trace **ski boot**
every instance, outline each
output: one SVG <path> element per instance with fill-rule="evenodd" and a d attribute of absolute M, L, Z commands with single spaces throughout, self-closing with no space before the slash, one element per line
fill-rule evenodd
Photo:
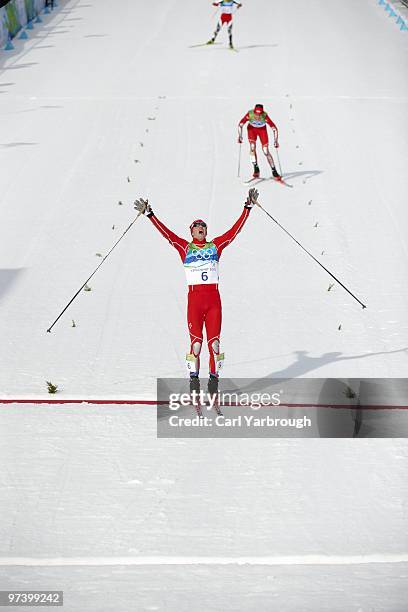
<path fill-rule="evenodd" d="M 216 394 L 218 393 L 218 389 L 219 379 L 217 375 L 213 374 L 210 373 L 209 376 L 208 385 L 207 389 L 209 394 Z"/>
<path fill-rule="evenodd" d="M 259 178 L 260 176 L 260 172 L 259 168 L 257 164 L 254 164 L 253 178 Z"/>
<path fill-rule="evenodd" d="M 229 43 L 229 48 L 230 50 L 234 50 L 234 47 L 232 42 Z"/>
<path fill-rule="evenodd" d="M 190 374 L 190 393 L 193 393 L 191 392 L 196 391 L 198 394 L 200 391 L 200 380 L 198 374 Z"/>
<path fill-rule="evenodd" d="M 208 383 L 207 389 L 210 396 L 217 395 L 218 393 L 219 378 L 215 375 L 210 373 Z M 220 408 L 218 404 L 218 400 L 217 398 L 215 405 L 214 403 L 214 408 L 218 416 L 223 416 L 223 415 Z"/>
<path fill-rule="evenodd" d="M 278 172 L 274 166 L 272 169 L 272 173 L 273 177 L 279 180 L 280 178 L 281 180 L 281 177 L 279 173 Z"/>
<path fill-rule="evenodd" d="M 190 394 L 194 393 L 192 392 L 200 393 L 200 380 L 198 376 L 198 374 L 190 374 Z M 203 418 L 202 409 L 200 404 L 196 404 L 198 405 L 194 405 L 195 410 L 197 415 L 200 419 Z"/>
<path fill-rule="evenodd" d="M 211 40 L 210 38 L 209 42 L 208 40 L 206 44 L 209 45 L 210 45 L 214 44 L 215 40 L 213 37 Z"/>

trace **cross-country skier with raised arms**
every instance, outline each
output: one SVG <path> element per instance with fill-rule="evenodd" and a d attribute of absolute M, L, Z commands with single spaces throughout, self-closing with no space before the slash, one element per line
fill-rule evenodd
<path fill-rule="evenodd" d="M 215 40 L 223 25 L 227 25 L 228 27 L 229 45 L 230 49 L 234 49 L 232 37 L 233 17 L 234 12 L 239 9 L 243 5 L 233 0 L 222 0 L 219 2 L 213 2 L 213 6 L 219 7 L 221 11 L 220 18 L 218 22 L 212 38 L 206 43 L 209 45 L 214 44 Z"/>
<path fill-rule="evenodd" d="M 251 208 L 257 203 L 258 193 L 256 189 L 251 188 L 240 217 L 228 231 L 210 241 L 207 241 L 207 225 L 203 220 L 197 219 L 191 223 L 190 228 L 192 239 L 189 241 L 178 236 L 170 230 L 156 217 L 147 200 L 140 199 L 135 201 L 135 208 L 148 217 L 154 226 L 178 252 L 184 265 L 188 287 L 188 297 L 187 318 L 190 337 L 190 350 L 186 360 L 191 379 L 198 379 L 200 367 L 200 355 L 203 342 L 203 326 L 205 326 L 209 353 L 209 378 L 217 381 L 224 355 L 220 353 L 220 339 L 222 312 L 220 295 L 218 290 L 219 276 L 219 260 L 223 251 L 236 237 L 243 227 L 248 218 Z"/>
<path fill-rule="evenodd" d="M 254 108 L 248 111 L 244 117 L 240 120 L 238 128 L 238 142 L 241 144 L 243 140 L 242 135 L 243 127 L 248 121 L 248 138 L 250 145 L 250 159 L 253 165 L 253 177 L 257 179 L 260 175 L 256 149 L 256 141 L 259 136 L 262 146 L 262 150 L 271 168 L 273 177 L 277 179 L 281 178 L 276 169 L 274 161 L 268 147 L 269 143 L 267 128 L 267 124 L 272 128 L 274 136 L 274 147 L 279 148 L 278 135 L 278 130 L 274 122 L 270 119 L 269 115 L 265 112 L 262 104 L 256 104 Z"/>

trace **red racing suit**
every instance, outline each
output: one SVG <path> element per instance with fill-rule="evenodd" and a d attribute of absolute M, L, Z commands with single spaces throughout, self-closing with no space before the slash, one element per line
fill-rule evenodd
<path fill-rule="evenodd" d="M 238 219 L 228 231 L 210 241 L 200 241 L 194 238 L 190 242 L 178 236 L 170 230 L 153 214 L 149 215 L 151 222 L 176 250 L 180 256 L 186 271 L 188 286 L 188 295 L 187 318 L 190 340 L 190 351 L 197 359 L 197 373 L 199 370 L 199 357 L 203 341 L 203 326 L 205 326 L 209 353 L 209 373 L 217 374 L 216 359 L 220 352 L 220 336 L 222 316 L 222 309 L 220 295 L 218 289 L 218 261 L 224 249 L 233 241 L 244 225 L 250 213 L 250 209 L 245 207 Z"/>
<path fill-rule="evenodd" d="M 234 8 L 236 7 L 240 8 L 242 5 L 234 0 L 222 0 L 219 2 L 213 2 L 213 6 L 220 7 L 221 10 L 220 21 L 222 25 L 231 23 L 234 12 L 238 9 Z"/>
<path fill-rule="evenodd" d="M 278 129 L 274 123 L 266 112 L 256 113 L 252 110 L 249 110 L 239 123 L 239 130 L 242 130 L 243 125 L 248 122 L 248 141 L 255 143 L 258 136 L 260 139 L 263 147 L 269 144 L 266 124 L 270 126 L 273 130 L 275 143 L 278 143 Z"/>

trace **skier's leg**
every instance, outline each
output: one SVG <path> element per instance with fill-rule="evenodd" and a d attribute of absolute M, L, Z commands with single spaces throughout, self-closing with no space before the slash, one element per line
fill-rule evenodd
<path fill-rule="evenodd" d="M 258 178 L 260 176 L 260 172 L 258 162 L 256 148 L 256 141 L 252 141 L 251 143 L 250 141 L 250 153 L 251 161 L 253 165 L 253 176 L 254 178 Z"/>
<path fill-rule="evenodd" d="M 217 25 L 212 38 L 209 40 L 207 44 L 212 44 L 214 43 L 217 36 L 221 28 L 221 26 L 220 22 L 217 22 Z"/>
<path fill-rule="evenodd" d="M 253 165 L 253 176 L 258 178 L 259 174 L 259 169 L 256 150 L 256 140 L 257 136 L 256 131 L 254 127 L 248 124 L 248 138 L 250 146 L 250 160 Z"/>
<path fill-rule="evenodd" d="M 251 142 L 250 140 L 250 159 L 252 164 L 254 165 L 258 165 L 257 155 L 256 148 L 256 143 L 253 139 Z"/>
<path fill-rule="evenodd" d="M 260 172 L 257 157 L 256 149 L 256 145 L 255 141 L 251 141 L 253 142 L 250 142 L 250 153 L 251 161 L 253 165 L 253 176 L 254 178 L 258 178 L 260 174 Z"/>
<path fill-rule="evenodd" d="M 233 24 L 232 21 L 231 21 L 228 27 L 229 45 L 232 50 L 233 48 L 232 32 L 232 28 Z"/>
<path fill-rule="evenodd" d="M 190 338 L 190 352 L 187 356 L 187 365 L 191 375 L 198 376 L 200 367 L 200 356 L 203 340 L 203 326 L 205 314 L 202 303 L 200 303 L 199 296 L 193 292 L 189 292 L 188 296 L 187 319 Z"/>
<path fill-rule="evenodd" d="M 267 131 L 266 127 L 261 129 L 260 136 L 263 152 L 271 168 L 274 177 L 278 177 L 280 176 L 276 169 L 274 161 L 272 155 L 269 150 L 268 144 L 269 144 Z"/>
<path fill-rule="evenodd" d="M 262 148 L 264 154 L 272 170 L 275 166 L 274 161 L 268 147 L 268 145 L 263 145 Z"/>
<path fill-rule="evenodd" d="M 276 169 L 274 161 L 272 156 L 268 148 L 268 145 L 264 145 L 262 148 L 268 162 L 271 168 L 273 177 L 277 178 L 281 176 L 279 174 Z"/>
<path fill-rule="evenodd" d="M 259 175 L 258 157 L 256 153 L 256 146 L 257 130 L 252 125 L 248 125 L 248 129 L 249 151 L 249 158 L 254 168 L 254 175 L 253 173 L 254 178 L 258 177 Z"/>
<path fill-rule="evenodd" d="M 202 346 L 203 339 L 202 337 L 198 337 L 190 333 L 190 351 L 189 356 L 192 362 L 191 366 L 190 375 L 194 375 L 198 376 L 200 368 L 200 354 Z"/>
<path fill-rule="evenodd" d="M 215 291 L 211 296 L 211 305 L 208 310 L 205 319 L 205 324 L 209 354 L 209 372 L 210 376 L 218 376 L 218 372 L 222 362 L 222 356 L 220 353 L 220 337 L 222 317 L 222 309 L 219 291 Z"/>

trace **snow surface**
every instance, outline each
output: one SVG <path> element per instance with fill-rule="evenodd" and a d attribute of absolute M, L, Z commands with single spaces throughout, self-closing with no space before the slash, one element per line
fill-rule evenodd
<path fill-rule="evenodd" d="M 134 218 L 133 199 L 146 194 L 160 219 L 184 237 L 192 218 L 207 218 L 212 236 L 223 232 L 238 217 L 247 189 L 237 177 L 236 123 L 254 103 L 262 101 L 280 130 L 280 159 L 291 190 L 269 182 L 259 186 L 263 205 L 369 306 L 364 311 L 338 286 L 327 292 L 331 280 L 259 210 L 254 210 L 245 228 L 220 261 L 226 377 L 405 377 L 408 363 L 407 212 L 407 38 L 373 0 L 346 1 L 251 0 L 237 14 L 234 33 L 238 54 L 225 49 L 225 31 L 214 48 L 188 46 L 208 40 L 213 27 L 210 2 L 141 1 L 67 0 L 10 53 L 0 55 L 0 212 L 0 328 L 1 348 L 0 395 L 4 398 L 47 397 L 45 380 L 58 384 L 60 398 L 154 398 L 156 377 L 184 377 L 186 288 L 179 257 L 144 219 L 140 218 L 91 282 L 49 335 L 45 331 L 87 277 Z M 12 405 L 1 408 L 1 588 L 65 588 L 67 611 L 190 610 L 405 612 L 407 562 L 390 562 L 390 555 L 406 555 L 407 444 L 400 440 L 157 440 L 153 407 L 50 406 Z M 294 560 L 306 555 L 328 557 L 326 566 L 219 566 L 216 557 L 289 556 Z M 211 566 L 126 567 L 115 562 L 122 557 L 171 559 L 175 556 L 215 558 Z M 10 566 L 13 557 L 55 559 L 49 567 Z M 60 567 L 57 560 L 75 556 L 95 561 L 95 567 Z M 333 566 L 329 559 L 364 555 L 362 565 Z M 245 144 L 242 151 L 242 178 L 251 172 Z M 384 563 L 369 563 L 369 555 L 383 555 Z M 100 557 L 113 559 L 110 567 L 97 566 Z"/>
<path fill-rule="evenodd" d="M 174 612 L 181 610 L 302 611 L 404 612 L 407 598 L 408 543 L 406 526 L 407 474 L 407 446 L 404 440 L 251 440 L 223 439 L 180 440 L 155 438 L 155 415 L 148 408 L 77 406 L 18 406 L 0 412 L 2 500 L 0 522 L 1 551 L 0 570 L 2 588 L 34 588 L 65 589 L 68 612 L 90 609 L 99 612 L 155 609 Z M 276 565 L 238 565 L 242 557 L 276 557 Z M 316 562 L 284 567 L 279 558 L 288 557 L 296 565 L 312 554 Z M 361 559 L 358 565 L 347 563 L 352 556 L 384 558 L 383 564 Z M 159 559 L 154 566 L 136 565 L 153 556 Z M 221 557 L 236 558 L 238 562 L 225 566 L 219 563 Z M 180 555 L 187 558 L 184 566 L 169 565 Z M 202 557 L 203 565 L 189 565 L 188 557 Z M 9 565 L 23 557 L 28 559 L 25 567 Z M 48 565 L 36 568 L 35 562 L 46 558 Z M 84 566 L 64 558 L 80 558 Z M 405 562 L 392 562 L 393 558 L 405 557 Z M 343 557 L 345 565 L 335 565 Z"/>

